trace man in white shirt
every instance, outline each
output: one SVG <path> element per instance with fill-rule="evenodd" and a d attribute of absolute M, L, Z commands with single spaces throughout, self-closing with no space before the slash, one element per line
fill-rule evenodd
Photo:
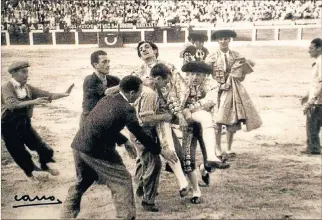
<path fill-rule="evenodd" d="M 307 146 L 306 153 L 311 154 L 321 154 L 321 150 L 320 143 L 319 134 L 322 124 L 322 69 L 321 65 L 322 55 L 321 57 L 322 51 L 322 38 L 316 38 L 312 40 L 308 51 L 311 57 L 317 59 L 312 65 L 312 74 L 309 94 L 302 98 L 302 106 L 305 102 L 304 109 L 304 113 L 307 117 L 306 127 L 307 133 Z"/>

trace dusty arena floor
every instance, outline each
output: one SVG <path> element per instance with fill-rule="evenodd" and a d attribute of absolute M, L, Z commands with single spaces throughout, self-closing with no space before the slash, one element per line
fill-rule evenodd
<path fill-rule="evenodd" d="M 233 147 L 238 156 L 227 170 L 218 170 L 211 174 L 211 185 L 207 188 L 202 188 L 202 205 L 190 205 L 189 196 L 180 200 L 177 183 L 174 176 L 163 170 L 157 203 L 161 210 L 158 214 L 143 212 L 137 199 L 137 216 L 141 219 L 301 219 L 321 219 L 322 202 L 321 183 L 321 156 L 309 156 L 299 153 L 305 149 L 305 119 L 299 99 L 309 90 L 310 71 L 313 60 L 309 58 L 306 47 L 286 46 L 249 46 L 234 48 L 247 57 L 257 61 L 255 72 L 247 77 L 244 84 L 261 115 L 264 124 L 261 128 L 251 132 L 238 131 Z M 60 176 L 47 178 L 40 184 L 33 184 L 26 181 L 22 172 L 13 162 L 2 144 L 1 170 L 2 174 L 1 194 L 2 218 L 22 219 L 37 219 L 58 218 L 61 205 L 12 208 L 19 203 L 14 200 L 14 195 L 51 196 L 63 201 L 75 177 L 75 171 L 70 143 L 77 132 L 81 110 L 83 78 L 92 73 L 90 54 L 98 48 L 74 49 L 55 49 L 25 50 L 2 48 L 2 66 L 1 70 L 2 84 L 10 78 L 7 69 L 9 64 L 20 59 L 30 60 L 30 84 L 52 91 L 63 92 L 70 84 L 75 83 L 75 87 L 70 96 L 53 102 L 46 107 L 37 107 L 34 112 L 33 124 L 44 140 L 54 148 L 57 162 L 51 166 L 60 169 Z M 79 218 L 94 219 L 114 218 L 114 209 L 110 192 L 105 186 L 93 185 L 83 197 Z M 111 59 L 111 75 L 122 76 L 128 74 L 141 63 L 134 48 L 110 49 L 106 49 Z M 160 59 L 174 63 L 179 69 L 181 62 L 178 56 L 180 47 L 160 48 Z M 119 148 L 131 173 L 134 174 L 135 161 L 129 158 L 122 148 Z M 217 48 L 211 47 L 210 52 Z"/>

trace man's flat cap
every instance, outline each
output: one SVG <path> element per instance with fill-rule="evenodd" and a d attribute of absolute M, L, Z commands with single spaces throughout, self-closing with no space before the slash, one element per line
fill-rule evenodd
<path fill-rule="evenodd" d="M 230 37 L 235 38 L 237 35 L 235 31 L 231 30 L 217 30 L 219 31 L 215 31 L 212 35 L 212 39 L 215 40 L 217 40 L 219 38 L 226 37 Z"/>
<path fill-rule="evenodd" d="M 204 34 L 196 32 L 190 32 L 188 36 L 188 40 L 190 40 L 204 42 L 208 40 L 208 36 Z"/>
<path fill-rule="evenodd" d="M 201 73 L 211 74 L 212 72 L 212 67 L 203 62 L 196 61 L 192 61 L 183 65 L 181 69 L 184 72 Z"/>
<path fill-rule="evenodd" d="M 10 65 L 8 69 L 8 72 L 11 73 L 14 71 L 18 70 L 22 68 L 25 68 L 30 66 L 28 62 L 24 61 L 17 61 L 19 62 L 15 62 Z"/>
<path fill-rule="evenodd" d="M 188 46 L 187 49 L 186 47 L 183 53 L 183 54 L 188 53 L 192 54 L 190 55 L 195 55 L 196 53 L 196 48 L 193 46 Z"/>

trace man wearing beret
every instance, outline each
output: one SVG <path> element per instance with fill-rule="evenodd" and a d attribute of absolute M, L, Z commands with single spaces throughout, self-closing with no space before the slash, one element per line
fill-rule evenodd
<path fill-rule="evenodd" d="M 28 76 L 28 67 L 30 66 L 28 62 L 15 62 L 9 66 L 8 71 L 12 76 L 9 82 L 2 86 L 2 90 L 1 101 L 2 105 L 1 112 L 1 130 L 2 138 L 8 151 L 18 166 L 22 169 L 29 180 L 36 180 L 33 171 L 47 171 L 53 175 L 58 175 L 58 172 L 53 170 L 48 167 L 47 163 L 54 162 L 53 157 L 53 149 L 44 142 L 39 135 L 31 125 L 31 119 L 33 112 L 34 105 L 44 105 L 51 102 L 53 100 L 69 96 L 73 85 L 64 93 L 52 93 L 37 88 L 27 84 Z M 25 147 L 25 144 L 30 150 L 37 151 L 39 158 L 40 168 L 34 164 L 30 154 Z"/>
<path fill-rule="evenodd" d="M 219 87 L 218 100 L 218 109 L 216 121 L 218 126 L 216 137 L 216 153 L 218 156 L 222 156 L 221 145 L 221 136 L 222 126 L 226 126 L 227 132 L 227 150 L 225 154 L 228 158 L 236 155 L 232 150 L 233 137 L 235 132 L 241 129 L 241 123 L 245 123 L 247 132 L 248 131 L 259 128 L 262 123 L 261 119 L 253 105 L 249 96 L 241 83 L 245 78 L 246 74 L 253 72 L 252 67 L 255 65 L 253 61 L 247 60 L 237 52 L 230 49 L 229 46 L 231 39 L 237 36 L 235 32 L 231 30 L 217 30 L 211 37 L 218 42 L 220 48 L 216 52 L 209 55 L 205 62 L 213 67 L 213 72 L 212 76 L 217 82 Z"/>

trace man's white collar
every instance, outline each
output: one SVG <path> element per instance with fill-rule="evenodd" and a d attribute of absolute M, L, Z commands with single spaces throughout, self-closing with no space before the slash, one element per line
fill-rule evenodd
<path fill-rule="evenodd" d="M 126 97 L 122 92 L 123 91 L 119 91 L 120 94 L 128 103 L 129 101 Z"/>
<path fill-rule="evenodd" d="M 106 78 L 106 76 L 105 75 L 100 73 L 97 71 L 95 71 L 96 76 L 101 80 L 107 79 Z"/>
<path fill-rule="evenodd" d="M 149 67 L 153 67 L 154 65 L 158 63 L 158 59 L 153 59 L 152 61 L 146 62 L 145 61 L 145 65 Z"/>
<path fill-rule="evenodd" d="M 229 49 L 227 52 L 224 52 L 219 49 L 219 50 L 222 55 L 227 54 L 228 55 L 230 51 Z"/>
<path fill-rule="evenodd" d="M 24 86 L 20 86 L 22 85 L 13 78 L 10 79 L 10 80 L 14 87 L 17 88 L 21 88 Z"/>

